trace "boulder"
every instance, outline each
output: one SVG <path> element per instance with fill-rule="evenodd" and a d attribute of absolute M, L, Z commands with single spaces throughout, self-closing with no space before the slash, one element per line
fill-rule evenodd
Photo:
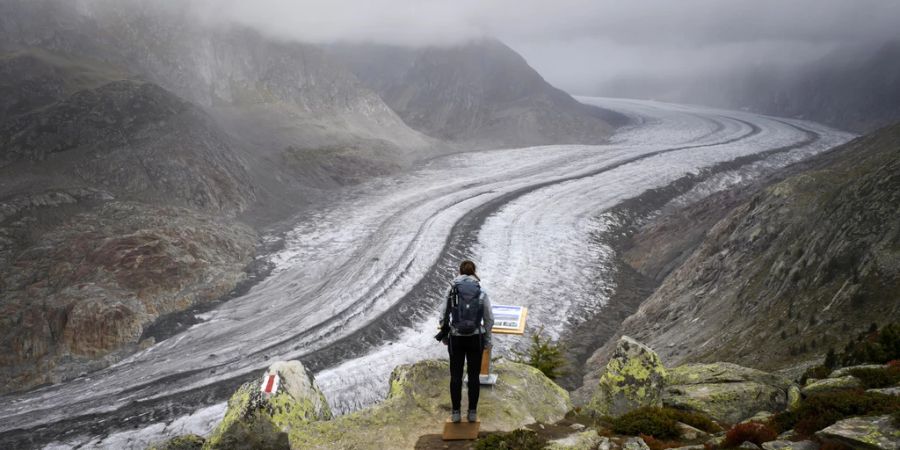
<path fill-rule="evenodd" d="M 548 441 L 546 450 L 592 450 L 596 449 L 604 438 L 599 435 L 596 430 L 590 430 L 585 432 L 575 433 L 564 438 Z"/>
<path fill-rule="evenodd" d="M 261 379 L 243 384 L 229 400 L 224 419 L 211 434 L 204 447 L 208 449 L 281 449 L 290 448 L 288 435 L 309 422 L 332 419 L 332 414 L 324 395 L 315 382 L 313 377 L 299 361 L 280 361 L 271 365 Z M 273 394 L 262 394 L 262 384 L 269 374 L 277 374 L 281 382 Z"/>
<path fill-rule="evenodd" d="M 643 406 L 661 406 L 663 385 L 667 372 L 660 359 L 653 350 L 631 338 L 623 336 L 618 342 L 614 353 L 600 377 L 598 386 L 587 409 L 599 415 L 618 416 Z"/>
<path fill-rule="evenodd" d="M 870 416 L 868 417 L 856 417 L 842 420 L 816 433 L 817 437 L 826 442 L 831 441 L 836 441 L 856 449 L 865 450 L 897 450 L 900 446 L 900 429 L 893 425 L 892 416 Z"/>
<path fill-rule="evenodd" d="M 759 450 L 760 448 L 759 446 L 754 443 L 749 441 L 745 441 L 736 448 L 748 450 Z"/>
<path fill-rule="evenodd" d="M 708 433 L 686 424 L 680 422 L 676 422 L 676 426 L 678 430 L 680 439 L 688 441 L 692 441 L 703 438 L 707 438 L 709 436 Z"/>
<path fill-rule="evenodd" d="M 846 376 L 851 375 L 851 371 L 858 369 L 883 369 L 887 366 L 879 364 L 869 364 L 867 365 L 862 365 L 850 366 L 837 369 L 831 372 L 828 376 L 828 378 L 841 378 Z"/>
<path fill-rule="evenodd" d="M 757 422 L 763 423 L 768 422 L 772 418 L 774 414 L 770 412 L 766 411 L 760 411 L 754 415 L 740 422 L 742 423 Z"/>
<path fill-rule="evenodd" d="M 326 421 L 312 422 L 290 430 L 288 436 L 292 448 L 317 449 L 351 448 L 358 450 L 379 450 L 399 448 L 413 448 L 420 437 L 427 434 L 441 434 L 450 412 L 449 383 L 449 363 L 445 360 L 423 360 L 414 364 L 398 366 L 391 374 L 387 398 L 380 404 Z M 568 393 L 534 367 L 501 359 L 494 364 L 493 369 L 499 376 L 499 382 L 491 388 L 481 388 L 478 411 L 482 431 L 511 431 L 535 422 L 553 423 L 563 419 L 572 406 Z"/>
<path fill-rule="evenodd" d="M 622 446 L 622 450 L 650 450 L 648 445 L 641 438 L 637 437 L 633 437 L 626 439 Z"/>
<path fill-rule="evenodd" d="M 885 395 L 900 396 L 900 386 L 893 386 L 895 387 L 881 388 L 867 389 L 866 392 L 879 393 Z"/>
<path fill-rule="evenodd" d="M 712 363 L 710 364 L 688 364 L 671 369 L 667 378 L 662 400 L 664 405 L 684 409 L 690 409 L 704 412 L 716 420 L 728 423 L 736 423 L 752 416 L 760 411 L 782 411 L 787 406 L 788 392 L 793 383 L 780 376 L 730 363 Z"/>
<path fill-rule="evenodd" d="M 820 446 L 817 442 L 807 440 L 795 442 L 787 440 L 776 440 L 768 442 L 762 444 L 763 450 L 818 450 Z"/>
<path fill-rule="evenodd" d="M 860 380 L 850 375 L 838 378 L 829 378 L 812 381 L 802 388 L 801 393 L 806 396 L 818 392 L 822 392 L 835 389 L 854 388 L 858 388 L 862 386 Z"/>
<path fill-rule="evenodd" d="M 711 437 L 704 443 L 715 448 L 720 448 L 723 444 L 724 446 L 725 439 L 725 435 L 723 434 L 719 434 L 721 435 L 716 435 Z"/>
<path fill-rule="evenodd" d="M 777 436 L 777 440 L 786 441 L 794 441 L 800 438 L 799 434 L 794 430 L 792 429 L 786 431 L 782 433 Z"/>
<path fill-rule="evenodd" d="M 620 448 L 618 446 L 614 446 L 611 440 L 607 437 L 601 437 L 601 440 L 596 448 L 596 450 L 610 450 L 614 448 L 616 449 Z"/>
<path fill-rule="evenodd" d="M 698 444 L 699 445 L 691 445 L 679 447 L 672 448 L 671 450 L 705 450 L 707 446 Z"/>
<path fill-rule="evenodd" d="M 800 388 L 796 385 L 791 385 L 787 392 L 787 409 L 793 411 L 797 409 L 800 405 L 802 397 L 802 393 Z"/>

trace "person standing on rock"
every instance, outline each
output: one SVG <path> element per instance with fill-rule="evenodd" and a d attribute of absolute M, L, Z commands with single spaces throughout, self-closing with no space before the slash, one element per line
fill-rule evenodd
<path fill-rule="evenodd" d="M 477 419 L 477 406 L 480 388 L 480 372 L 483 350 L 491 346 L 491 331 L 494 321 L 488 295 L 480 285 L 480 279 L 476 274 L 476 265 L 471 261 L 467 260 L 460 263 L 458 276 L 452 281 L 445 297 L 446 300 L 440 322 L 440 332 L 434 337 L 448 346 L 450 362 L 450 391 L 452 407 L 451 420 L 456 423 L 461 422 L 461 393 L 464 364 L 467 365 L 468 414 L 467 420 L 474 423 Z"/>

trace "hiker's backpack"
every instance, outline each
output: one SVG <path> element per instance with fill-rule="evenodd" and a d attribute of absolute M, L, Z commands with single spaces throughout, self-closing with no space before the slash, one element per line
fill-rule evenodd
<path fill-rule="evenodd" d="M 450 297 L 451 305 L 451 325 L 459 334 L 468 335 L 476 333 L 479 329 L 484 313 L 480 286 L 478 282 L 473 280 L 464 279 L 454 283 Z"/>

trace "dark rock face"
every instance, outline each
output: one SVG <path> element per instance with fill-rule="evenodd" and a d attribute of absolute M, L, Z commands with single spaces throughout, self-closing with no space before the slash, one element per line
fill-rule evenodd
<path fill-rule="evenodd" d="M 222 296 L 244 277 L 243 268 L 251 259 L 256 241 L 255 233 L 246 226 L 225 222 L 182 208 L 160 208 L 138 203 L 110 202 L 91 212 L 77 215 L 23 246 L 25 239 L 6 242 L 1 250 L 3 270 L 0 281 L 0 368 L 4 381 L 0 392 L 7 392 L 43 383 L 58 381 L 115 360 L 120 351 L 135 350 L 144 327 L 161 315 Z M 5 234 L 25 233 L 26 221 L 1 228 Z"/>
<path fill-rule="evenodd" d="M 551 86 L 518 54 L 498 41 L 486 39 L 452 47 L 430 48 L 420 50 L 373 46 L 337 46 L 331 49 L 337 58 L 346 62 L 362 80 L 382 95 L 386 102 L 413 128 L 434 137 L 483 147 L 502 146 L 511 147 L 555 143 L 600 143 L 609 135 L 614 125 L 626 120 L 614 113 L 579 103 L 567 94 Z"/>
<path fill-rule="evenodd" d="M 15 116 L 6 121 L 0 133 L 0 144 L 6 161 L 13 162 L 19 160 L 43 160 L 49 154 L 73 149 L 86 145 L 110 147 L 123 146 L 129 144 L 129 138 L 139 133 L 142 129 L 184 112 L 188 105 L 154 85 L 127 81 L 114 81 L 97 88 L 78 92 L 62 101 L 46 106 L 40 110 Z"/>
<path fill-rule="evenodd" d="M 156 85 L 137 79 L 119 78 L 120 74 L 102 66 L 94 69 L 86 62 L 39 50 L 21 51 L 0 60 L 0 84 L 13 94 L 0 117 L 0 173 L 6 182 L 0 188 L 0 196 L 19 195 L 49 188 L 98 187 L 120 197 L 190 206 L 203 210 L 235 214 L 245 209 L 255 200 L 256 192 L 236 151 L 209 117 L 195 107 Z"/>
<path fill-rule="evenodd" d="M 893 126 L 852 142 L 816 159 L 815 167 L 770 186 L 734 210 L 712 228 L 701 245 L 622 326 L 620 332 L 642 339 L 656 348 L 667 363 L 726 361 L 764 369 L 784 368 L 802 358 L 815 359 L 832 346 L 844 345 L 847 334 L 867 328 L 870 323 L 884 323 L 900 316 L 900 240 L 900 148 L 900 126 Z"/>

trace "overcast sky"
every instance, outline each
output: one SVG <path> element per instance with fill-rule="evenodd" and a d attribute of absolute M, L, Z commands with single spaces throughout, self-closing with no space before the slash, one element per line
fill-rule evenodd
<path fill-rule="evenodd" d="M 500 39 L 522 54 L 550 82 L 574 93 L 587 93 L 605 80 L 626 76 L 652 74 L 687 75 L 757 64 L 795 64 L 820 57 L 837 47 L 900 38 L 900 0 L 493 0 L 199 0 L 206 17 L 250 25 L 272 35 L 309 42 L 360 41 L 405 45 L 445 45 L 489 35 Z"/>

